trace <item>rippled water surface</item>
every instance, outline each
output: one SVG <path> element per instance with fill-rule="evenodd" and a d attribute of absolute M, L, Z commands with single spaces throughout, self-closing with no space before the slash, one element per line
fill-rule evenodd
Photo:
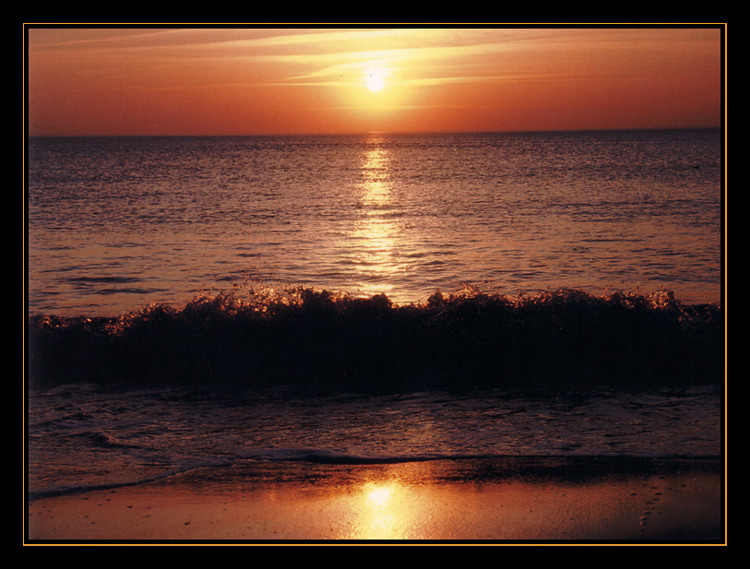
<path fill-rule="evenodd" d="M 285 283 L 366 294 L 385 293 L 396 303 L 423 300 L 438 288 L 452 292 L 464 282 L 512 294 L 525 290 L 571 287 L 599 293 L 608 288 L 654 290 L 664 286 L 689 303 L 720 301 L 721 148 L 719 131 L 632 132 L 301 137 L 31 139 L 28 160 L 29 305 L 32 312 L 109 314 L 138 309 L 151 302 L 181 305 L 202 290 Z"/>
<path fill-rule="evenodd" d="M 437 392 L 374 396 L 345 395 L 303 398 L 278 393 L 199 391 L 186 388 L 159 388 L 114 390 L 84 385 L 32 391 L 29 421 L 30 491 L 37 493 L 141 482 L 192 469 L 226 467 L 240 460 L 369 463 L 446 459 L 465 460 L 508 456 L 531 457 L 621 456 L 644 457 L 719 457 L 721 450 L 721 403 L 717 390 L 706 388 L 636 391 L 619 390 L 538 397 L 495 391 L 459 395 Z"/>

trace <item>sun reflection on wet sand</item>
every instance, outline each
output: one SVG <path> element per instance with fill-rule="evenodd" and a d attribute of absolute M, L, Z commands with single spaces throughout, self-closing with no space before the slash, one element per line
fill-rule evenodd
<path fill-rule="evenodd" d="M 366 483 L 355 497 L 356 502 L 354 506 L 359 516 L 350 539 L 407 539 L 410 534 L 414 535 L 414 527 L 418 521 L 416 514 L 419 510 L 414 508 L 416 495 L 394 481 L 384 483 Z"/>
<path fill-rule="evenodd" d="M 278 465 L 268 473 L 268 465 L 254 464 L 242 470 L 224 470 L 214 478 L 204 479 L 205 473 L 192 473 L 160 483 L 37 500 L 28 508 L 31 539 L 77 539 L 344 540 L 348 541 L 397 540 L 628 540 L 719 539 L 721 535 L 720 480 L 717 472 L 698 470 L 670 473 L 613 474 L 584 480 L 554 477 L 486 478 L 465 481 L 449 480 L 453 466 L 447 463 L 415 463 L 403 465 L 304 467 Z M 251 483 L 262 472 L 266 482 Z"/>

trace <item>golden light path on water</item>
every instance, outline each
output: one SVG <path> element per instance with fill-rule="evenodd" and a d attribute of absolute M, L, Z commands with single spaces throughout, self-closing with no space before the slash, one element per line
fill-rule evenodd
<path fill-rule="evenodd" d="M 393 291 L 398 273 L 403 270 L 397 258 L 397 249 L 399 245 L 398 233 L 399 229 L 394 221 L 391 193 L 392 189 L 389 154 L 385 141 L 374 135 L 368 142 L 363 156 L 361 172 L 362 179 L 360 183 L 362 216 L 355 224 L 348 238 L 352 242 L 358 245 L 357 249 L 358 253 L 354 261 L 354 268 L 363 280 L 356 285 L 366 294 L 389 294 Z"/>

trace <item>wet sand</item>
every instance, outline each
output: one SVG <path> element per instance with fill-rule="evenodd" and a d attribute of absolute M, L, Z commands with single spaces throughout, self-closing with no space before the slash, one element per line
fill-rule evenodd
<path fill-rule="evenodd" d="M 498 460 L 456 464 L 450 461 L 375 465 L 317 465 L 248 463 L 227 469 L 196 471 L 154 483 L 35 500 L 28 506 L 27 543 L 72 542 L 79 543 L 196 541 L 257 543 L 312 542 L 330 543 L 381 540 L 390 543 L 444 542 L 491 543 L 539 541 L 661 543 L 724 543 L 721 475 L 715 464 L 682 465 L 678 468 L 641 469 L 601 468 L 595 473 L 565 465 L 498 466 Z"/>

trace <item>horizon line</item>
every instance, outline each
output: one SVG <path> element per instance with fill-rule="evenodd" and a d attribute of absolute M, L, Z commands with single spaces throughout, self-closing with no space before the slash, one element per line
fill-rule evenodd
<path fill-rule="evenodd" d="M 438 135 L 461 134 L 530 134 L 563 133 L 608 132 L 710 130 L 723 130 L 724 124 L 714 126 L 685 126 L 627 127 L 575 128 L 551 129 L 466 130 L 411 131 L 407 130 L 364 130 L 360 132 L 297 132 L 215 133 L 171 134 L 167 133 L 155 134 L 36 134 L 26 133 L 26 139 L 39 138 L 217 138 L 262 136 L 266 137 L 303 136 L 363 136 L 376 134 L 381 135 Z"/>

